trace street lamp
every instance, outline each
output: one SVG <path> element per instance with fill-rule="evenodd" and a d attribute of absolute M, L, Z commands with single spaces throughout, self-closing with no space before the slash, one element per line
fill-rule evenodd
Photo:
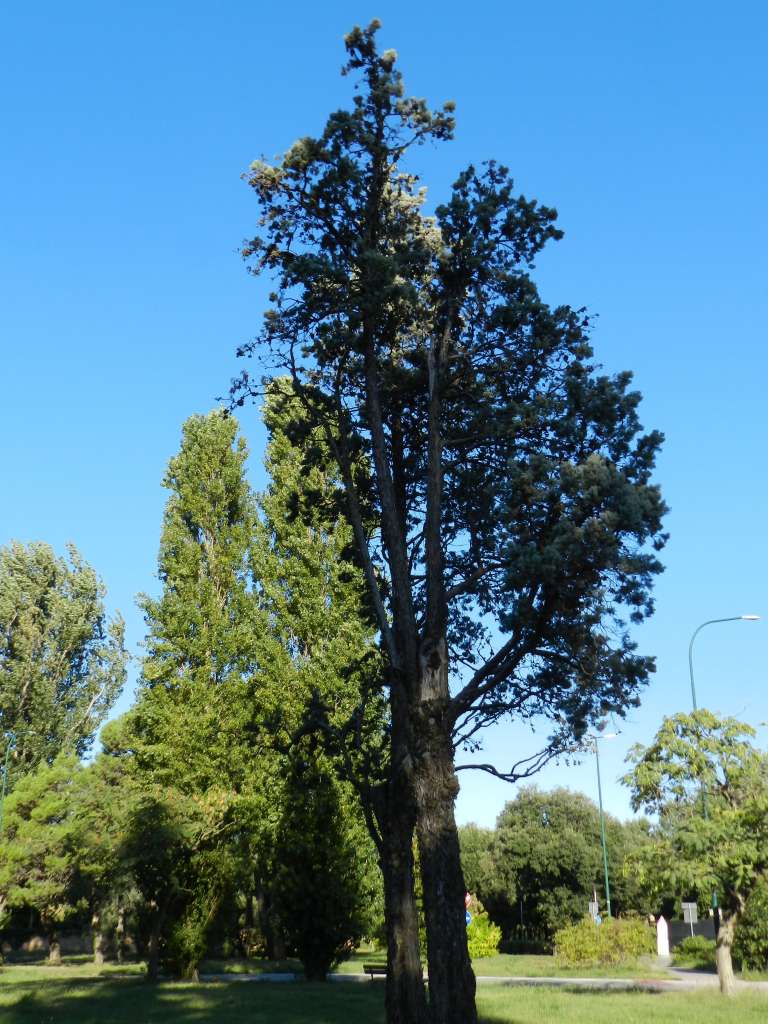
<path fill-rule="evenodd" d="M 611 907 L 608 860 L 602 794 L 601 777 L 599 755 L 599 739 L 614 739 L 618 735 L 614 731 L 599 736 L 592 734 L 588 738 L 592 740 L 596 761 L 600 825 L 603 860 L 607 916 L 611 917 Z"/>
<path fill-rule="evenodd" d="M 745 615 L 708 620 L 697 627 L 692 636 L 689 645 L 689 669 L 693 708 L 694 712 L 698 710 L 694 681 L 693 660 L 693 647 L 696 637 L 701 630 L 708 625 L 725 622 L 736 621 L 759 621 L 761 616 L 753 614 Z"/>
<path fill-rule="evenodd" d="M 698 709 L 694 680 L 693 659 L 693 648 L 694 642 L 699 632 L 708 625 L 734 621 L 759 621 L 761 616 L 754 614 L 745 614 L 745 615 L 726 617 L 706 621 L 697 627 L 690 640 L 688 653 L 690 682 L 693 708 L 694 714 Z M 711 902 L 714 920 L 715 933 L 719 932 L 719 923 L 720 919 L 717 892 L 713 891 Z M 708 818 L 708 811 L 706 795 L 706 789 L 702 787 L 702 809 L 704 818 Z"/>
<path fill-rule="evenodd" d="M 2 787 L 0 791 L 0 839 L 2 835 L 4 804 L 7 786 L 7 782 L 9 762 L 11 752 L 15 745 L 15 737 L 11 734 L 7 740 L 3 770 Z"/>

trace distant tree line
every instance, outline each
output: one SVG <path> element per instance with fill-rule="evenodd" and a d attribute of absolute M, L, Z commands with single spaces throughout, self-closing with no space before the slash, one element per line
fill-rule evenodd
<path fill-rule="evenodd" d="M 585 795 L 562 788 L 546 792 L 527 785 L 503 809 L 493 830 L 467 824 L 459 829 L 464 873 L 471 891 L 477 892 L 494 921 L 501 927 L 506 951 L 527 952 L 551 951 L 554 933 L 567 924 L 578 921 L 589 912 L 589 903 L 596 893 L 602 914 L 606 913 L 603 861 L 598 807 Z M 623 823 L 606 813 L 605 820 L 612 911 L 616 915 L 631 913 L 645 915 L 658 909 L 654 897 L 626 867 L 629 856 L 651 842 L 651 824 L 643 819 Z"/>

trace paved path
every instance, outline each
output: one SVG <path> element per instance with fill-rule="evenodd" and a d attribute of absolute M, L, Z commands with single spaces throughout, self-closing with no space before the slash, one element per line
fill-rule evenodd
<path fill-rule="evenodd" d="M 667 972 L 674 976 L 667 979 L 637 978 L 628 979 L 614 978 L 539 977 L 477 976 L 477 984 L 482 985 L 577 988 L 610 991 L 642 990 L 654 992 L 699 990 L 706 987 L 716 987 L 718 983 L 716 974 L 670 967 Z M 267 974 L 222 973 L 201 975 L 201 981 L 222 982 L 290 982 L 299 980 L 301 976 L 293 973 Z M 365 974 L 338 973 L 329 975 L 329 981 L 336 983 L 382 983 L 385 978 L 378 976 L 372 980 Z M 768 991 L 768 981 L 744 981 L 736 980 L 736 988 Z"/>

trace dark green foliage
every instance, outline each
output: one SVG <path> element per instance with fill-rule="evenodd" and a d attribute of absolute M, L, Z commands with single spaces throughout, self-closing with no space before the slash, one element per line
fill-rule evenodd
<path fill-rule="evenodd" d="M 741 965 L 742 969 L 761 971 L 768 971 L 768 879 L 764 879 L 755 889 L 747 899 L 743 916 L 736 933 L 733 951 L 735 961 Z"/>
<path fill-rule="evenodd" d="M 656 948 L 656 932 L 645 920 L 637 918 L 622 919 L 618 918 L 608 918 L 598 925 L 589 917 L 585 917 L 580 921 L 557 931 L 555 935 L 555 954 L 557 963 L 567 967 L 598 965 L 634 964 L 640 957 L 654 955 Z"/>
<path fill-rule="evenodd" d="M 50 766 L 43 763 L 20 779 L 5 803 L 4 828 L 0 843 L 0 909 L 25 907 L 36 911 L 50 943 L 51 962 L 58 962 L 60 955 L 56 936 L 62 924 L 84 906 L 83 891 L 78 879 L 79 853 L 78 832 L 76 819 L 77 789 L 82 771 L 74 755 L 60 755 Z"/>
<path fill-rule="evenodd" d="M 60 752 L 86 753 L 99 726 L 122 689 L 127 674 L 123 619 L 118 615 L 109 621 L 104 608 L 104 585 L 71 544 L 65 557 L 58 557 L 47 543 L 13 543 L 0 549 L 0 735 L 13 738 L 15 752 L 9 768 L 9 784 L 42 762 L 50 765 Z"/>
<path fill-rule="evenodd" d="M 431 1016 L 468 1024 L 476 1019 L 460 902 L 462 883 L 454 817 L 454 744 L 475 748 L 481 728 L 506 716 L 549 720 L 539 755 L 491 771 L 512 779 L 527 776 L 604 714 L 635 704 L 653 664 L 635 651 L 627 626 L 649 615 L 665 506 L 651 477 L 660 434 L 642 432 L 630 374 L 603 375 L 593 360 L 586 313 L 543 303 L 529 274 L 535 258 L 547 241 L 561 237 L 554 211 L 516 194 L 507 169 L 493 162 L 460 172 L 445 202 L 424 213 L 425 190 L 411 167 L 414 146 L 452 138 L 453 103 L 433 113 L 424 100 L 407 97 L 394 50 L 377 50 L 377 21 L 348 33 L 345 71 L 360 75 L 350 109 L 333 111 L 319 136 L 300 138 L 274 166 L 257 160 L 248 178 L 260 208 L 259 233 L 243 249 L 254 271 L 271 274 L 276 282 L 260 335 L 240 354 L 262 353 L 271 372 L 290 373 L 295 392 L 332 451 L 385 659 L 392 746 L 388 784 L 398 791 L 397 847 L 404 862 L 415 826 L 420 848 L 429 941 Z M 422 1015 L 412 914 L 393 988 L 408 976 L 401 1014 Z M 233 387 L 233 404 L 264 392 L 245 372 Z M 361 483 L 355 471 L 361 461 L 372 473 Z"/>
<path fill-rule="evenodd" d="M 276 165 L 254 162 L 249 179 L 262 211 L 261 232 L 243 249 L 255 272 L 272 272 L 277 283 L 260 338 L 240 354 L 268 351 L 270 364 L 290 370 L 306 408 L 331 434 L 345 490 L 347 514 L 355 521 L 363 495 L 349 468 L 361 452 L 375 472 L 374 487 L 364 491 L 380 521 L 391 499 L 397 521 L 385 522 L 381 533 L 355 537 L 385 641 L 390 633 L 383 609 L 407 583 L 415 613 L 427 604 L 424 537 L 430 421 L 430 357 L 439 363 L 440 529 L 446 553 L 442 573 L 452 658 L 478 666 L 479 677 L 457 695 L 454 708 L 475 726 L 505 713 L 563 715 L 579 733 L 590 718 L 633 702 L 653 663 L 635 654 L 624 619 L 640 620 L 651 610 L 650 585 L 660 566 L 652 550 L 664 544 L 659 524 L 665 507 L 650 478 L 661 435 L 641 433 L 631 375 L 603 376 L 592 360 L 587 315 L 565 306 L 550 308 L 542 301 L 528 272 L 546 242 L 560 237 L 555 211 L 516 195 L 507 169 L 493 163 L 461 172 L 434 219 L 421 212 L 426 196 L 420 179 L 401 164 L 413 144 L 452 137 L 453 104 L 431 113 L 424 101 L 406 97 L 394 51 L 377 52 L 375 25 L 349 33 L 347 71 L 360 71 L 363 82 L 351 110 L 333 112 L 320 136 L 301 138 Z M 510 640 L 491 674 L 482 671 L 495 630 Z M 245 372 L 232 391 L 237 405 L 259 389 Z M 410 569 L 407 582 L 393 564 L 401 543 Z"/>
<path fill-rule="evenodd" d="M 495 873 L 486 868 L 488 892 L 480 891 L 495 920 L 502 925 L 506 937 L 519 923 L 542 931 L 551 938 L 557 929 L 582 917 L 595 890 L 602 907 L 605 903 L 599 809 L 587 796 L 564 789 L 543 792 L 533 787 L 524 787 L 499 815 L 495 833 L 485 856 L 495 865 Z M 627 855 L 648 843 L 648 824 L 641 822 L 622 823 L 605 814 L 606 833 L 613 914 L 648 912 L 652 906 L 633 874 L 624 868 Z"/>
<path fill-rule="evenodd" d="M 298 748 L 292 753 L 275 848 L 273 886 L 275 905 L 290 946 L 295 949 L 309 980 L 324 980 L 329 969 L 344 959 L 364 935 L 369 921 L 369 905 L 374 894 L 365 873 L 369 840 L 362 827 L 355 820 L 328 768 L 310 750 Z"/>

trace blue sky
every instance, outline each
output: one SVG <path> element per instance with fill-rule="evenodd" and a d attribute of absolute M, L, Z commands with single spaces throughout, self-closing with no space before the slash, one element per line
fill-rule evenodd
<path fill-rule="evenodd" d="M 211 408 L 237 368 L 233 349 L 256 332 L 265 288 L 248 277 L 236 251 L 255 223 L 256 207 L 240 176 L 255 156 L 274 156 L 299 136 L 319 131 L 328 111 L 348 101 L 350 81 L 339 77 L 344 31 L 377 15 L 383 22 L 382 45 L 397 48 L 409 91 L 433 102 L 457 101 L 456 142 L 419 153 L 420 168 L 436 202 L 464 164 L 493 157 L 511 167 L 521 191 L 557 208 L 567 237 L 540 258 L 537 277 L 546 298 L 599 312 L 593 344 L 607 369 L 632 369 L 644 397 L 642 420 L 668 436 L 657 474 L 671 509 L 665 574 L 657 587 L 657 615 L 636 633 L 642 650 L 657 655 L 658 673 L 618 739 L 602 744 L 606 808 L 628 815 L 627 793 L 616 783 L 629 744 L 650 739 L 663 713 L 688 708 L 687 643 L 694 628 L 705 619 L 752 612 L 768 615 L 765 475 L 768 173 L 768 8 L 757 2 L 572 2 L 440 4 L 334 2 L 273 5 L 240 2 L 22 3 L 10 0 L 0 15 L 2 143 L 0 150 L 0 422 L 3 457 L 0 541 L 43 539 L 59 549 L 72 539 L 105 580 L 111 605 L 125 614 L 134 651 L 143 634 L 134 594 L 152 589 L 164 496 L 160 481 L 186 416 Z M 696 640 L 699 703 L 757 724 L 767 719 L 768 621 L 712 626 Z M 462 773 L 457 817 L 489 825 L 514 790 L 477 773 Z M 593 758 L 580 765 L 548 769 L 538 780 L 543 787 L 564 784 L 596 795 Z M 489 737 L 487 753 L 498 761 L 533 748 L 528 732 L 505 725 Z M 252 450 L 251 480 L 261 486 L 263 435 L 255 409 L 240 416 Z"/>

